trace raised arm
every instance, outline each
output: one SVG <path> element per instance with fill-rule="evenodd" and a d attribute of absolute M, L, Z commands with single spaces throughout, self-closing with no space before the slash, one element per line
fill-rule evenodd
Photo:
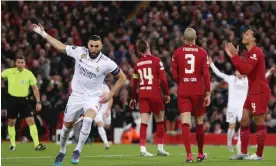
<path fill-rule="evenodd" d="M 221 78 L 227 82 L 228 82 L 229 78 L 229 76 L 219 71 L 215 65 L 214 64 L 210 56 L 208 59 L 208 60 L 211 68 L 215 75 L 216 75 Z"/>
<path fill-rule="evenodd" d="M 56 49 L 60 52 L 66 53 L 66 45 L 62 43 L 58 40 L 49 35 L 44 31 L 44 27 L 40 24 L 39 25 L 35 24 L 32 24 L 31 27 L 32 30 L 43 37 L 45 39 Z"/>

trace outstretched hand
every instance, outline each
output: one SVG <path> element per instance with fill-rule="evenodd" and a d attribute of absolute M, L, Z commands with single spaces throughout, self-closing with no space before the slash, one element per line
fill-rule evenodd
<path fill-rule="evenodd" d="M 44 27 L 40 24 L 36 25 L 38 24 L 31 24 L 30 29 L 40 35 L 44 38 L 47 37 L 48 34 L 44 31 Z"/>

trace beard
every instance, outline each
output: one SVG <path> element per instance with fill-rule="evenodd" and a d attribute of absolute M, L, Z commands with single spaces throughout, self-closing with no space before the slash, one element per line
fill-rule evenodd
<path fill-rule="evenodd" d="M 100 51 L 95 54 L 94 54 L 89 51 L 89 57 L 92 59 L 96 59 L 99 55 L 101 51 Z"/>

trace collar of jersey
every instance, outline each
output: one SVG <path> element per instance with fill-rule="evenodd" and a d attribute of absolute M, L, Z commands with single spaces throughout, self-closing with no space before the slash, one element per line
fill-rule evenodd
<path fill-rule="evenodd" d="M 24 67 L 22 71 L 21 71 L 16 67 L 15 67 L 17 72 L 22 72 L 26 69 Z"/>

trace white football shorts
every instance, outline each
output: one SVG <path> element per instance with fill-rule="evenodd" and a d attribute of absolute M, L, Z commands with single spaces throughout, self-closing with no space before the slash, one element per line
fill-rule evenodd
<path fill-rule="evenodd" d="M 240 122 L 242 117 L 243 110 L 242 106 L 241 108 L 237 108 L 229 107 L 227 109 L 226 120 L 227 122 L 232 124 L 235 123 L 236 123 L 237 119 L 239 123 Z"/>
<path fill-rule="evenodd" d="M 98 113 L 101 106 L 101 104 L 99 103 L 100 97 L 100 93 L 98 93 L 94 95 L 80 95 L 72 94 L 69 98 L 64 114 L 64 121 L 67 122 L 72 122 L 77 120 L 80 116 L 80 115 L 85 113 L 88 109 L 92 109 L 96 111 Z"/>

